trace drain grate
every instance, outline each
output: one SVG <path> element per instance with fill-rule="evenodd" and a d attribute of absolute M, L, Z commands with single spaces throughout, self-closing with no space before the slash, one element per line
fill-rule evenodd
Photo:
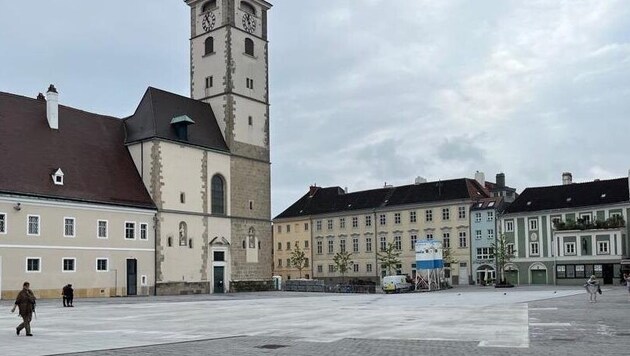
<path fill-rule="evenodd" d="M 278 349 L 286 347 L 288 347 L 288 345 L 270 344 L 264 344 L 266 345 L 256 346 L 256 348 L 265 349 Z"/>

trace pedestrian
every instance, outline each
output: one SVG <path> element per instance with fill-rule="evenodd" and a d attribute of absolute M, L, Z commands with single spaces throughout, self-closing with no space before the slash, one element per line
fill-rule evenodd
<path fill-rule="evenodd" d="M 630 273 L 625 273 L 624 276 L 624 278 L 629 295 L 629 302 L 630 300 Z"/>
<path fill-rule="evenodd" d="M 68 286 L 70 285 L 66 284 L 62 289 L 63 306 L 66 307 L 68 306 Z"/>
<path fill-rule="evenodd" d="M 69 307 L 73 307 L 73 303 L 74 291 L 72 287 L 72 284 L 68 284 L 67 297 L 67 302 Z"/>
<path fill-rule="evenodd" d="M 589 302 L 594 303 L 596 302 L 596 296 L 599 290 L 600 294 L 601 292 L 599 286 L 599 284 L 594 275 L 592 275 L 587 281 L 584 285 L 585 288 L 589 296 Z"/>
<path fill-rule="evenodd" d="M 16 333 L 18 337 L 22 329 L 26 329 L 26 336 L 34 336 L 31 332 L 30 323 L 32 319 L 32 316 L 35 310 L 36 299 L 33 293 L 30 289 L 30 282 L 23 282 L 23 289 L 19 293 L 17 297 L 14 305 L 11 310 L 12 314 L 18 306 L 19 310 L 19 314 L 22 318 L 23 322 L 16 327 Z"/>

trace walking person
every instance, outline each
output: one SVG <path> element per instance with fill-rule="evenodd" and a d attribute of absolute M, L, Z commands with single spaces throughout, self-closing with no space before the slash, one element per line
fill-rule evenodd
<path fill-rule="evenodd" d="M 589 302 L 594 303 L 596 302 L 596 296 L 598 292 L 599 290 L 600 292 L 599 283 L 594 275 L 592 275 L 587 281 L 584 285 L 585 288 L 589 296 Z"/>
<path fill-rule="evenodd" d="M 73 307 L 73 303 L 74 291 L 72 287 L 72 284 L 68 284 L 67 287 L 67 299 L 68 307 Z"/>
<path fill-rule="evenodd" d="M 31 322 L 33 313 L 35 309 L 36 299 L 33 293 L 30 289 L 30 282 L 23 282 L 23 289 L 19 293 L 17 297 L 14 305 L 10 312 L 14 312 L 17 306 L 19 309 L 19 314 L 22 318 L 23 322 L 16 327 L 16 334 L 19 336 L 22 329 L 26 329 L 26 336 L 33 336 L 31 332 L 30 323 Z"/>
<path fill-rule="evenodd" d="M 62 290 L 63 306 L 65 307 L 69 306 L 68 301 L 68 286 L 69 286 L 68 284 L 64 286 Z"/>

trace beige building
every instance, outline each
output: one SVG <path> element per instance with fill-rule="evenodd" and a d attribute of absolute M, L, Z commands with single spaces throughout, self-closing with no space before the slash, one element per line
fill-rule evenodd
<path fill-rule="evenodd" d="M 472 202 L 489 196 L 487 190 L 474 179 L 457 179 L 436 182 L 417 180 L 416 184 L 349 193 L 338 187 L 323 188 L 311 187 L 310 191 L 294 204 L 274 219 L 274 223 L 300 218 L 310 218 L 312 225 L 311 234 L 313 278 L 335 280 L 341 277 L 334 264 L 333 258 L 336 253 L 343 251 L 352 253 L 352 267 L 345 277 L 352 279 L 377 281 L 389 272 L 380 267 L 376 252 L 383 250 L 391 242 L 401 254 L 401 263 L 391 273 L 415 276 L 415 242 L 425 239 L 439 240 L 449 247 L 454 261 L 447 269 L 447 277 L 455 284 L 468 284 L 470 280 L 470 238 L 469 213 Z M 280 238 L 275 236 L 276 246 Z"/>
<path fill-rule="evenodd" d="M 308 279 L 313 276 L 311 263 L 312 259 L 311 232 L 311 223 L 309 218 L 290 219 L 279 219 L 274 222 L 274 268 L 273 266 L 274 275 L 281 276 L 283 280 L 291 279 L 304 278 Z M 300 272 L 290 261 L 292 254 L 296 249 L 296 247 L 303 251 L 306 257 L 304 268 Z"/>

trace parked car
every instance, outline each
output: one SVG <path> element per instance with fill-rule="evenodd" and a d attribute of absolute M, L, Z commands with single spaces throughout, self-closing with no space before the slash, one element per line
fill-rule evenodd
<path fill-rule="evenodd" d="M 386 293 L 396 293 L 405 292 L 413 290 L 414 286 L 412 283 L 409 283 L 407 277 L 403 275 L 397 275 L 393 276 L 387 276 L 383 277 L 382 286 L 382 290 Z"/>

